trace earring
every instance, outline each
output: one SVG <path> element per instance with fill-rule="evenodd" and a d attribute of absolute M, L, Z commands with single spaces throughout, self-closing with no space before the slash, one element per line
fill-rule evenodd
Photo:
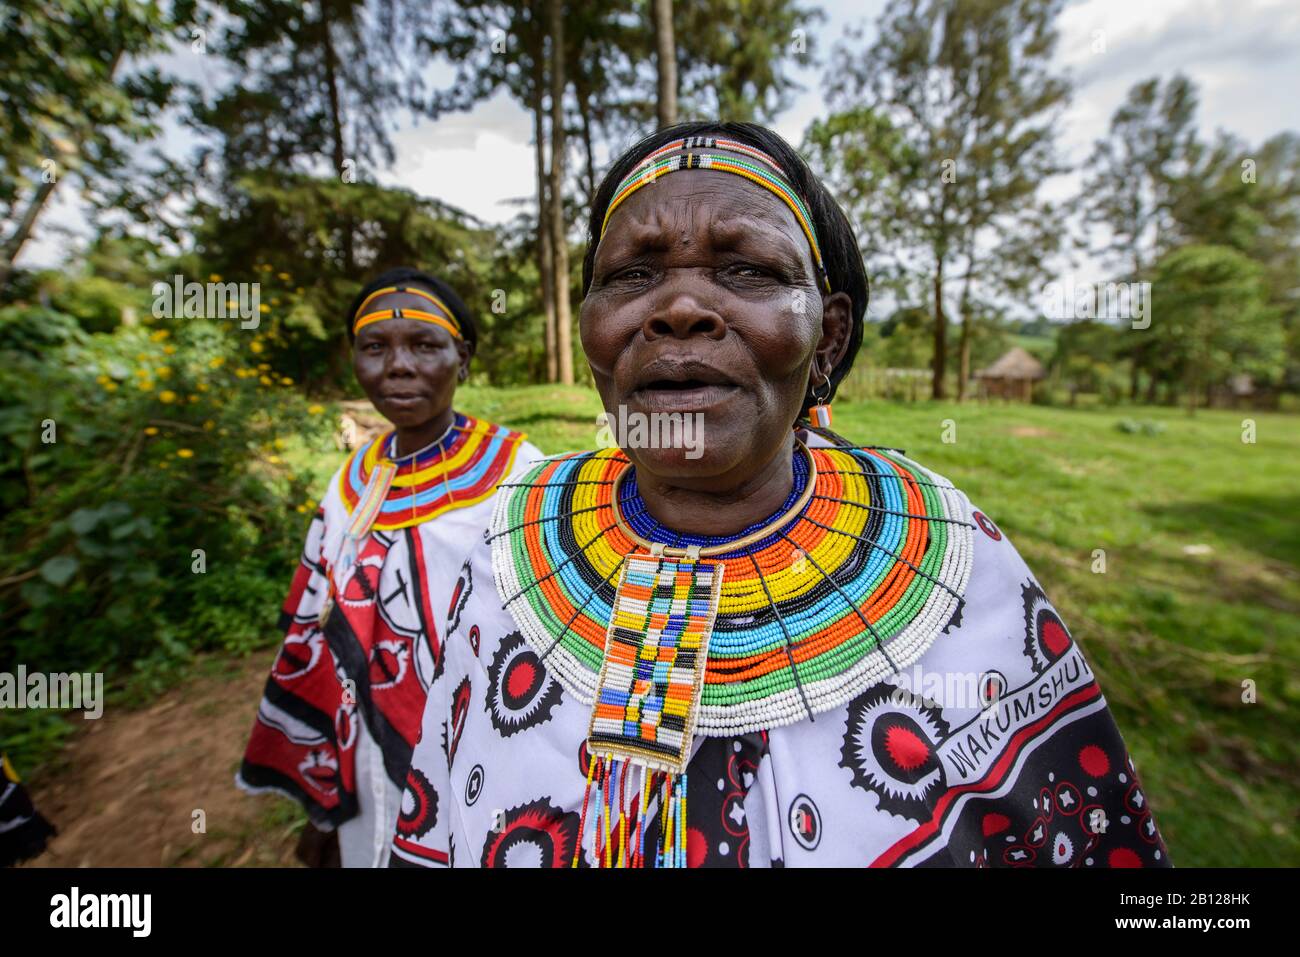
<path fill-rule="evenodd" d="M 808 409 L 809 420 L 814 426 L 822 428 L 830 428 L 832 417 L 830 401 L 832 385 L 828 376 L 823 372 L 823 377 L 825 381 L 824 394 L 819 395 L 815 387 L 812 394 L 817 403 Z"/>

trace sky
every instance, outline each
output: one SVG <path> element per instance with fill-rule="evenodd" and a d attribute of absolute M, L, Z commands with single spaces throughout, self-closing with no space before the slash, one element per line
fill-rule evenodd
<path fill-rule="evenodd" d="M 1060 126 L 1060 150 L 1069 161 L 1082 162 L 1106 130 L 1110 116 L 1133 84 L 1154 75 L 1166 78 L 1181 70 L 1195 81 L 1200 91 L 1199 124 L 1205 138 L 1221 128 L 1255 144 L 1284 129 L 1300 130 L 1300 4 L 1292 0 L 1075 0 L 1066 6 L 1059 23 L 1058 66 L 1074 80 L 1074 96 Z M 534 190 L 532 123 L 524 109 L 501 94 L 468 112 L 422 121 L 405 120 L 395 134 L 396 163 L 376 175 L 380 181 L 450 203 L 489 223 L 508 221 Z M 805 0 L 805 6 L 821 6 L 826 17 L 808 31 L 818 62 L 791 72 L 802 88 L 772 125 L 796 145 L 812 119 L 823 114 L 822 79 L 830 52 L 851 27 L 864 27 L 867 44 L 886 0 Z M 18 264 L 28 267 L 57 266 L 88 232 L 82 204 L 73 190 L 60 190 L 38 224 L 35 238 L 24 249 Z M 164 61 L 192 79 L 216 83 L 222 78 L 211 57 L 184 55 Z M 163 138 L 164 149 L 182 156 L 194 145 L 185 130 L 171 125 Z M 1079 190 L 1078 174 L 1045 185 L 1044 194 L 1056 199 Z"/>

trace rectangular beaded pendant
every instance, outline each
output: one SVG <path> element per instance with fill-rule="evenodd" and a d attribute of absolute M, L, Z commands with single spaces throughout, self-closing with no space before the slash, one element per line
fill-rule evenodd
<path fill-rule="evenodd" d="M 617 588 L 607 633 L 604 659 L 598 679 L 588 739 L 589 752 L 676 774 L 683 773 L 689 760 L 704 679 L 708 644 L 716 616 L 724 568 L 723 564 L 673 559 L 651 554 L 635 554 L 627 559 Z"/>

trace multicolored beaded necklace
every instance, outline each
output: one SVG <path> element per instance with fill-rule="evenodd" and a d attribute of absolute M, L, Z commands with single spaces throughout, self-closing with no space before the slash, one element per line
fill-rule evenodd
<path fill-rule="evenodd" d="M 355 561 L 362 542 L 372 530 L 396 530 L 420 524 L 453 509 L 471 506 L 488 498 L 511 469 L 520 444 L 526 436 L 503 427 L 454 412 L 452 422 L 444 434 L 428 446 L 407 455 L 396 456 L 396 430 L 381 435 L 351 454 L 340 475 L 340 495 L 351 518 L 333 562 L 326 569 L 331 588 L 319 616 L 322 627 L 334 607 L 336 583 Z"/>
<path fill-rule="evenodd" d="M 362 505 L 376 499 L 375 514 L 370 528 L 382 530 L 400 529 L 421 523 L 449 510 L 476 504 L 491 495 L 502 478 L 510 472 L 523 434 L 455 412 L 453 423 L 440 439 L 418 451 L 399 457 L 394 455 L 395 432 L 385 433 L 353 453 L 344 467 L 340 492 L 350 514 L 356 514 Z M 391 482 L 371 488 L 371 478 L 392 466 Z"/>
<path fill-rule="evenodd" d="M 629 460 L 618 448 L 550 457 L 501 490 L 490 536 L 496 585 L 525 638 L 572 695 L 593 708 L 586 746 L 591 758 L 582 818 L 585 833 L 588 804 L 595 800 L 597 862 L 632 867 L 645 863 L 644 835 L 651 798 L 657 798 L 660 814 L 659 843 L 649 858 L 657 866 L 684 866 L 686 770 L 695 736 L 730 736 L 786 725 L 838 707 L 919 657 L 957 612 L 969 576 L 972 545 L 969 504 L 949 483 L 893 450 L 868 447 L 807 448 L 796 442 L 791 493 L 776 515 L 733 536 L 710 538 L 666 529 L 646 513 Z M 636 814 L 629 820 L 625 801 L 630 772 Z"/>

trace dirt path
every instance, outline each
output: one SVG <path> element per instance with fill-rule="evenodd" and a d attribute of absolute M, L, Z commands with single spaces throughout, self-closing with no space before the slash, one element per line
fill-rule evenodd
<path fill-rule="evenodd" d="M 45 853 L 28 866 L 295 866 L 293 852 L 304 817 L 295 804 L 273 795 L 251 797 L 236 789 L 233 781 L 274 651 L 243 658 L 205 657 L 197 665 L 198 676 L 165 694 L 154 706 L 132 711 L 108 708 L 100 720 L 89 721 L 66 750 L 60 768 L 42 783 L 33 782 L 35 804 L 60 830 Z M 207 832 L 194 833 L 194 811 L 204 811 Z"/>

